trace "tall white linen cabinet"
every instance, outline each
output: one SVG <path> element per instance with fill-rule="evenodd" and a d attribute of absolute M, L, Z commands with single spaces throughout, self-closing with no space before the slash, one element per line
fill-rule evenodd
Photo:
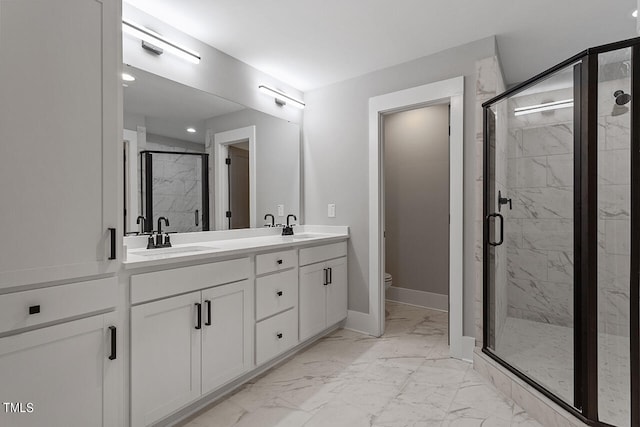
<path fill-rule="evenodd" d="M 115 308 L 118 300 L 117 272 L 120 266 L 122 239 L 121 205 L 117 191 L 121 183 L 119 152 L 122 108 L 121 67 L 121 2 L 117 0 L 4 0 L 0 2 L 0 239 L 0 402 L 0 425 L 21 426 L 123 426 L 121 396 L 122 370 L 120 353 L 121 328 Z"/>

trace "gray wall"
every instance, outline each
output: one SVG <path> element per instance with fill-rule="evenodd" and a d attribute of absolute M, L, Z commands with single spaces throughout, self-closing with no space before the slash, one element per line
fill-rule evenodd
<path fill-rule="evenodd" d="M 386 272 L 393 274 L 393 286 L 445 295 L 449 293 L 448 283 L 449 279 L 449 139 L 448 131 L 449 117 L 449 105 L 443 104 L 390 114 L 384 117 L 384 140 L 385 240 Z"/>
<path fill-rule="evenodd" d="M 303 133 L 305 222 L 310 224 L 349 225 L 351 232 L 349 247 L 349 309 L 367 313 L 369 309 L 368 280 L 369 239 L 368 234 L 368 102 L 371 97 L 462 75 L 465 75 L 464 128 L 465 207 L 464 220 L 464 335 L 474 335 L 474 322 L 475 272 L 474 268 L 475 214 L 475 145 L 476 89 L 475 60 L 496 55 L 495 38 L 491 37 L 332 85 L 305 93 L 306 108 L 304 116 Z M 327 203 L 336 203 L 336 218 L 327 218 Z"/>
<path fill-rule="evenodd" d="M 261 227 L 264 223 L 263 218 L 266 213 L 270 213 L 276 216 L 276 223 L 285 223 L 287 214 L 295 214 L 298 218 L 297 224 L 301 222 L 300 209 L 300 128 L 298 124 L 289 122 L 255 110 L 247 109 L 241 111 L 220 116 L 206 121 L 207 128 L 216 133 L 254 125 L 256 126 L 256 213 L 257 217 L 256 226 Z M 277 204 L 284 204 L 284 217 L 277 217 Z"/>

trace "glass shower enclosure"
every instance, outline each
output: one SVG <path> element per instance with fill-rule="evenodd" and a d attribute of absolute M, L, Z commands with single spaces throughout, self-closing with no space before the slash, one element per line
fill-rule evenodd
<path fill-rule="evenodd" d="M 639 316 L 640 222 L 640 109 L 635 104 L 635 93 L 640 93 L 640 39 L 633 39 L 587 50 L 484 103 L 484 336 L 483 351 L 551 399 L 581 419 L 595 425 L 640 426 Z"/>

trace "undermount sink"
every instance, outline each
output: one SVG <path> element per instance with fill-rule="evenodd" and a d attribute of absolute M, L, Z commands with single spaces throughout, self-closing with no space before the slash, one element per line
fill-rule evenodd
<path fill-rule="evenodd" d="M 129 252 L 134 255 L 143 256 L 150 256 L 167 255 L 187 253 L 194 252 L 199 252 L 212 250 L 217 248 L 206 246 L 188 246 L 184 247 L 175 247 L 152 249 L 146 249 L 133 251 Z"/>
<path fill-rule="evenodd" d="M 287 236 L 282 236 L 285 237 L 289 237 L 293 239 L 294 240 L 301 240 L 314 238 L 321 237 L 320 235 L 314 234 L 293 234 L 295 235 Z"/>

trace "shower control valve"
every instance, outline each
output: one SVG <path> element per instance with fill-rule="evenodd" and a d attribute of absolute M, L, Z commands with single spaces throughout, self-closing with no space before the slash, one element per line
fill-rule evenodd
<path fill-rule="evenodd" d="M 512 199 L 510 198 L 502 197 L 501 192 L 500 190 L 498 193 L 498 209 L 499 213 L 501 210 L 501 206 L 507 204 L 509 205 L 509 209 L 512 210 Z"/>

